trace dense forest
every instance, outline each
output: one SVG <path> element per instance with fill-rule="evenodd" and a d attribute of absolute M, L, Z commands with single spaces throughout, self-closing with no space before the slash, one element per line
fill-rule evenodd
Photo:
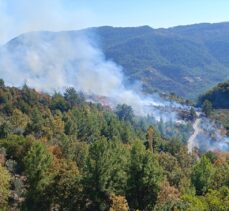
<path fill-rule="evenodd" d="M 218 83 L 228 79 L 229 67 L 229 60 L 228 56 L 229 50 L 229 25 L 227 21 L 223 23 L 209 24 L 207 23 L 186 25 L 168 28 L 162 28 L 156 29 L 149 26 L 133 27 L 112 27 L 106 26 L 93 29 L 101 41 L 101 45 L 106 56 L 124 67 L 124 71 L 126 76 L 133 80 L 141 81 L 144 85 L 145 91 L 151 93 L 156 87 L 159 91 L 174 92 L 180 96 L 191 99 L 196 99 L 199 95 Z"/>
<path fill-rule="evenodd" d="M 111 108 L 88 102 L 82 93 L 77 93 L 74 88 L 69 88 L 62 94 L 57 92 L 51 96 L 47 94 L 38 92 L 25 85 L 21 89 L 13 87 L 6 87 L 1 79 L 0 84 L 0 210 L 22 210 L 35 211 L 64 210 L 68 211 L 79 210 L 107 210 L 112 211 L 145 210 L 165 211 L 174 210 L 210 210 L 214 211 L 221 210 L 228 210 L 229 204 L 229 153 L 211 152 L 202 153 L 197 150 L 194 154 L 188 154 L 186 146 L 179 138 L 166 138 L 155 128 L 142 119 L 135 117 L 131 107 L 126 105 L 118 105 L 113 112 Z"/>
<path fill-rule="evenodd" d="M 229 109 L 229 81 L 222 83 L 219 84 L 215 87 L 202 96 L 200 98 L 200 103 L 202 103 L 206 100 L 210 101 L 213 107 L 213 108 L 218 109 Z"/>
<path fill-rule="evenodd" d="M 226 81 L 226 82 L 218 84 L 218 85 L 214 87 L 206 93 L 201 96 L 200 96 L 198 104 L 202 106 L 207 114 L 211 119 L 215 120 L 224 126 L 224 127 L 227 131 L 228 136 L 229 134 L 229 81 Z"/>

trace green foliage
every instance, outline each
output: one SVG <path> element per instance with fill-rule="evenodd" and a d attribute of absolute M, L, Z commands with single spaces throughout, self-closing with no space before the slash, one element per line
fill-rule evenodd
<path fill-rule="evenodd" d="M 223 125 L 224 127 L 227 131 L 227 135 L 229 135 L 229 81 L 224 82 L 226 83 L 221 83 L 209 91 L 205 94 L 199 97 L 199 101 L 198 104 L 203 106 L 203 110 L 207 116 L 209 116 L 214 120 Z"/>
<path fill-rule="evenodd" d="M 164 172 L 170 184 L 176 187 L 179 187 L 179 184 L 183 175 L 184 174 L 182 169 L 179 164 L 176 158 L 169 153 L 161 153 L 159 156 L 159 161 L 160 165 L 164 170 Z"/>
<path fill-rule="evenodd" d="M 50 106 L 52 110 L 60 110 L 62 112 L 67 111 L 69 109 L 69 105 L 68 104 L 65 100 L 63 96 L 60 94 L 56 93 L 52 98 L 51 106 Z"/>
<path fill-rule="evenodd" d="M 19 171 L 19 172 L 23 170 L 24 168 L 23 158 L 30 148 L 31 144 L 31 139 L 29 138 L 25 138 L 21 136 L 13 135 L 11 135 L 5 139 L 1 139 L 0 142 L 0 146 L 5 148 L 6 150 L 7 159 L 11 159 L 15 160 L 18 164 L 17 168 Z"/>
<path fill-rule="evenodd" d="M 10 191 L 10 177 L 11 177 L 8 171 L 0 164 L 0 209 L 6 208 L 8 203 L 7 204 L 8 200 L 8 199 Z"/>
<path fill-rule="evenodd" d="M 203 211 L 207 210 L 207 205 L 203 198 L 198 197 L 194 195 L 190 195 L 186 194 L 181 197 L 182 201 L 187 203 L 187 208 L 184 210 L 190 211 L 194 211 L 198 210 L 199 211 Z"/>
<path fill-rule="evenodd" d="M 101 209 L 104 205 L 107 193 L 108 194 L 114 193 L 117 194 L 125 194 L 127 178 L 128 153 L 127 149 L 118 141 L 112 142 L 102 139 L 104 140 L 97 141 L 92 144 L 89 149 L 89 155 L 85 171 L 85 175 L 86 175 L 85 179 L 86 191 L 90 198 L 92 202 L 91 207 L 95 210 Z"/>
<path fill-rule="evenodd" d="M 213 107 L 213 108 L 218 109 L 229 109 L 229 81 L 224 82 L 226 83 L 221 83 L 219 84 L 215 87 L 209 91 L 205 94 L 200 97 L 199 102 L 199 103 L 203 104 L 206 101 L 210 101 Z"/>
<path fill-rule="evenodd" d="M 217 165 L 215 165 L 215 173 L 213 177 L 213 181 L 211 185 L 211 188 L 218 190 L 219 189 L 223 186 L 228 186 L 229 188 L 229 161 L 225 162 L 224 162 Z"/>
<path fill-rule="evenodd" d="M 65 125 L 64 127 L 64 131 L 66 135 L 77 137 L 77 129 L 78 131 L 76 120 L 75 122 L 74 118 L 67 114 L 66 114 L 64 118 Z"/>
<path fill-rule="evenodd" d="M 72 140 L 63 140 L 60 145 L 62 150 L 62 157 L 66 159 L 75 161 L 79 170 L 80 171 L 82 172 L 86 165 L 87 159 L 88 157 L 89 145 L 84 142 L 80 142 Z"/>
<path fill-rule="evenodd" d="M 40 111 L 36 108 L 32 111 L 31 117 L 31 121 L 26 129 L 26 134 L 28 134 L 32 133 L 37 137 L 41 137 L 43 131 L 42 131 L 44 123 L 44 120 Z"/>
<path fill-rule="evenodd" d="M 125 104 L 121 104 L 123 105 L 118 105 L 116 108 L 116 113 L 120 120 L 131 122 L 133 122 L 134 112 L 133 114 L 133 109 L 131 108 L 132 107 Z"/>
<path fill-rule="evenodd" d="M 47 183 L 46 179 L 48 179 L 47 175 L 49 167 L 50 167 L 52 163 L 52 159 L 51 154 L 50 154 L 42 143 L 33 143 L 30 150 L 28 152 L 24 159 L 26 174 L 27 175 L 29 184 L 30 184 L 31 190 L 35 191 L 38 190 L 42 190 Z"/>
<path fill-rule="evenodd" d="M 147 130 L 146 138 L 148 142 L 148 146 L 150 150 L 150 151 L 155 152 L 156 144 L 158 142 L 159 136 L 158 134 L 152 126 L 150 126 Z"/>
<path fill-rule="evenodd" d="M 229 109 L 218 109 L 214 110 L 211 114 L 211 118 L 217 122 L 223 125 L 226 130 L 227 134 L 228 137 L 229 135 Z"/>
<path fill-rule="evenodd" d="M 78 94 L 74 88 L 67 88 L 64 94 L 64 97 L 67 102 L 72 109 L 74 106 L 78 105 L 83 102 L 84 102 L 84 98 L 82 94 Z"/>
<path fill-rule="evenodd" d="M 207 191 L 210 187 L 215 170 L 209 159 L 205 156 L 204 156 L 194 165 L 191 178 L 192 180 L 193 185 L 195 186 L 196 192 L 198 195 L 202 195 L 207 192 Z"/>
<path fill-rule="evenodd" d="M 134 142 L 130 153 L 131 153 L 130 165 L 129 174 L 127 194 L 127 198 L 129 205 L 135 209 L 151 209 L 155 205 L 158 193 L 160 189 L 160 183 L 163 179 L 162 170 L 158 162 L 156 157 L 149 151 L 145 149 L 144 145 L 139 141 Z"/>
<path fill-rule="evenodd" d="M 151 94 L 155 89 L 169 93 L 174 92 L 178 95 L 194 99 L 211 87 L 220 82 L 224 81 L 228 77 L 229 69 L 228 67 L 229 61 L 227 56 L 229 52 L 228 41 L 229 36 L 227 23 L 219 24 L 202 24 L 187 26 L 176 27 L 167 29 L 153 29 L 148 26 L 124 28 L 102 27 L 98 28 L 97 32 L 101 38 L 103 50 L 108 57 L 124 67 L 125 74 L 130 81 L 141 81 L 145 91 Z"/>
<path fill-rule="evenodd" d="M 167 151 L 173 155 L 174 155 L 178 152 L 179 152 L 182 146 L 182 144 L 180 140 L 174 137 L 172 139 L 171 137 L 171 141 L 170 139 L 168 143 L 167 141 L 166 147 L 165 145 L 166 151 Z"/>
<path fill-rule="evenodd" d="M 209 117 L 212 111 L 212 103 L 210 101 L 206 100 L 205 100 L 203 104 L 202 111 L 207 115 L 205 116 Z"/>
<path fill-rule="evenodd" d="M 208 206 L 207 210 L 212 211 L 224 211 L 228 210 L 229 206 L 229 188 L 225 186 L 226 187 L 223 187 L 218 190 L 209 190 L 205 197 L 205 201 L 206 201 Z"/>
<path fill-rule="evenodd" d="M 10 122 L 7 121 L 5 122 L 1 125 L 0 126 L 0 138 L 5 138 L 10 134 L 12 129 L 12 124 L 11 126 Z"/>
<path fill-rule="evenodd" d="M 31 147 L 27 154 L 24 158 L 25 172 L 28 179 L 29 189 L 27 195 L 27 197 L 26 206 L 31 209 L 36 209 L 36 208 L 42 201 L 40 198 L 42 194 L 42 192 L 46 187 L 49 184 L 50 180 L 49 169 L 52 164 L 53 159 L 51 154 L 47 151 L 46 147 L 42 143 L 36 142 L 34 142 Z"/>
<path fill-rule="evenodd" d="M 3 205 L 9 209 L 17 207 L 22 210 L 116 210 L 132 210 L 136 209 L 147 210 L 215 210 L 219 203 L 227 205 L 227 193 L 229 169 L 227 154 L 219 153 L 209 153 L 200 156 L 200 160 L 196 161 L 196 157 L 188 154 L 186 146 L 184 145 L 185 135 L 180 135 L 180 131 L 185 134 L 189 133 L 188 126 L 179 129 L 170 122 L 157 124 L 150 117 L 144 118 L 135 117 L 131 107 L 120 105 L 120 113 L 113 113 L 110 108 L 105 108 L 100 105 L 85 102 L 81 94 L 76 93 L 74 89 L 68 89 L 64 95 L 56 94 L 52 97 L 35 91 L 25 86 L 21 89 L 6 87 L 0 87 L 0 97 L 5 100 L 0 103 L 0 163 L 6 167 L 12 176 L 11 186 L 4 186 L 7 194 L 11 192 L 9 202 L 5 196 Z M 180 138 L 163 138 L 160 132 L 167 136 L 179 135 Z M 220 204 L 220 210 L 225 209 Z"/>
<path fill-rule="evenodd" d="M 72 210 L 81 210 L 82 196 L 83 198 L 82 191 L 81 176 L 75 163 L 71 161 L 67 160 L 61 160 L 55 165 L 53 170 L 54 172 L 53 180 L 52 181 L 49 185 L 46 191 L 50 201 L 54 204 L 58 204 L 58 209 L 61 210 L 65 211 Z"/>

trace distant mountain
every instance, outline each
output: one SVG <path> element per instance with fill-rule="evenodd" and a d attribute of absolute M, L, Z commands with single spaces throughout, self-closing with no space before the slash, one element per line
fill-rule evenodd
<path fill-rule="evenodd" d="M 154 29 L 148 26 L 137 27 L 117 28 L 107 26 L 95 28 L 91 28 L 83 30 L 87 32 L 94 37 L 95 36 L 100 46 L 103 50 L 107 58 L 111 59 L 123 67 L 124 73 L 129 81 L 141 81 L 143 85 L 144 90 L 149 93 L 156 89 L 166 92 L 173 92 L 178 95 L 188 98 L 193 99 L 218 83 L 229 79 L 229 23 L 207 24 L 208 23 L 185 26 L 181 26 L 165 29 Z M 29 42 L 21 42 L 22 39 L 16 38 L 7 43 L 3 48 L 10 50 L 14 54 L 18 51 L 24 51 L 28 48 L 34 49 L 39 46 L 39 43 L 32 47 Z M 40 32 L 46 43 L 54 37 L 58 36 L 58 33 Z M 73 39 L 80 31 L 70 31 L 68 32 L 59 32 L 68 34 Z M 17 59 L 24 60 L 17 55 Z M 28 36 L 25 33 L 24 37 Z"/>
<path fill-rule="evenodd" d="M 229 23 L 220 23 L 218 24 L 201 24 L 186 26 L 182 26 L 166 29 L 153 29 L 147 26 L 132 28 L 123 28 L 101 27 L 96 30 L 101 38 L 101 45 L 107 57 L 112 59 L 119 64 L 123 66 L 126 74 L 132 80 L 136 79 L 142 81 L 146 91 L 150 91 L 153 87 L 168 92 L 174 92 L 178 95 L 189 98 L 194 98 L 219 82 L 225 81 L 229 76 Z"/>

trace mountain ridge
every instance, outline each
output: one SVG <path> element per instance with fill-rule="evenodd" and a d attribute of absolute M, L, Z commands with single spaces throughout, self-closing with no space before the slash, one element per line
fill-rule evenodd
<path fill-rule="evenodd" d="M 149 26 L 131 27 L 116 27 L 106 26 L 89 28 L 80 30 L 76 30 L 57 32 L 30 32 L 35 35 L 41 33 L 43 39 L 46 43 L 54 37 L 64 33 L 73 39 L 77 35 L 81 33 L 86 33 L 91 38 L 96 41 L 96 45 L 100 46 L 106 58 L 115 62 L 123 67 L 123 71 L 126 77 L 130 81 L 140 81 L 145 92 L 150 93 L 155 90 L 159 90 L 163 92 L 173 92 L 177 95 L 191 99 L 195 99 L 201 94 L 218 83 L 224 81 L 229 78 L 229 22 L 224 22 L 214 24 L 206 23 L 166 28 L 162 28 L 154 29 Z M 9 48 L 13 55 L 16 47 L 19 50 L 28 48 L 29 43 L 20 42 L 21 37 L 28 37 L 28 32 L 13 39 L 1 48 Z M 18 40 L 19 44 L 15 44 Z M 39 46 L 38 42 L 35 46 Z M 23 60 L 23 57 L 18 59 Z"/>

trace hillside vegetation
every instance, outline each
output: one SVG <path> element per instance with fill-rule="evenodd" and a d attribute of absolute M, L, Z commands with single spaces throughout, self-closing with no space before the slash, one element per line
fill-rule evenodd
<path fill-rule="evenodd" d="M 199 154 L 199 159 L 187 153 L 186 147 L 177 138 L 165 139 L 151 126 L 146 126 L 143 121 L 139 121 L 133 114 L 132 108 L 126 105 L 119 105 L 114 112 L 109 108 L 86 102 L 83 95 L 77 92 L 72 88 L 68 88 L 64 94 L 56 93 L 52 96 L 43 93 L 39 93 L 25 85 L 22 89 L 5 86 L 1 80 L 0 88 L 0 210 L 67 210 L 107 210 L 111 211 L 146 210 L 227 210 L 229 206 L 229 163 L 227 154 L 209 152 L 205 154 Z"/>
<path fill-rule="evenodd" d="M 91 28 L 79 31 L 53 32 L 35 32 L 21 35 L 10 41 L 5 45 L 0 48 L 0 67 L 6 69 L 5 62 L 8 61 L 17 61 L 18 68 L 28 70 L 32 68 L 25 58 L 32 53 L 35 55 L 46 54 L 45 46 L 53 47 L 52 40 L 59 40 L 59 42 L 53 42 L 58 46 L 57 50 L 63 48 L 61 40 L 63 40 L 62 36 L 64 36 L 72 47 L 77 58 L 77 47 L 75 41 L 80 33 L 88 35 L 90 42 L 102 49 L 107 59 L 111 59 L 122 67 L 128 82 L 139 81 L 142 83 L 144 91 L 150 93 L 156 90 L 169 93 L 173 91 L 176 95 L 195 100 L 198 96 L 217 84 L 224 81 L 229 78 L 229 23 L 219 23 L 217 24 L 199 24 L 186 26 L 182 26 L 165 29 L 154 29 L 148 26 L 115 28 L 107 26 L 103 27 Z M 33 42 L 35 37 L 40 38 Z M 8 52 L 6 59 L 5 52 Z M 7 61 L 2 61 L 3 57 Z M 44 51 L 40 52 L 41 48 Z"/>
<path fill-rule="evenodd" d="M 202 103 L 206 100 L 210 101 L 213 107 L 213 108 L 218 109 L 229 109 L 229 81 L 222 83 L 219 84 L 215 87 L 209 91 L 205 94 L 200 97 L 200 103 Z"/>
<path fill-rule="evenodd" d="M 96 31 L 101 41 L 101 45 L 107 57 L 112 59 L 116 62 L 124 67 L 124 71 L 130 80 L 140 80 L 144 84 L 145 91 L 150 92 L 155 88 L 167 92 L 174 92 L 178 95 L 188 98 L 195 98 L 200 94 L 206 91 L 213 86 L 229 77 L 229 23 L 220 23 L 218 24 L 199 24 L 187 26 L 182 26 L 165 29 L 154 29 L 147 26 L 132 28 L 121 28 L 105 27 L 97 28 Z"/>
<path fill-rule="evenodd" d="M 200 104 L 203 108 L 206 104 L 210 105 L 210 108 L 208 109 L 209 115 L 213 120 L 215 120 L 224 126 L 224 127 L 227 131 L 227 135 L 229 135 L 229 81 L 225 81 L 227 82 L 221 83 L 219 84 L 201 96 L 200 95 L 199 102 L 199 106 Z"/>

